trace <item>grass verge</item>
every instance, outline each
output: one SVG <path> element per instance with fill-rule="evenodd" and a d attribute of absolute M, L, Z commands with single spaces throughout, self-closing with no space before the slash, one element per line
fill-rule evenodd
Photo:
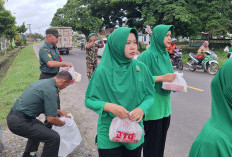
<path fill-rule="evenodd" d="M 7 72 L 5 77 L 4 77 L 0 83 L 0 122 L 4 127 L 6 117 L 13 104 L 16 100 L 27 87 L 33 82 L 37 80 L 38 80 L 40 72 L 39 69 L 39 64 L 38 59 L 37 59 L 33 50 L 32 46 L 27 46 L 19 52 L 17 57 L 13 60 L 13 63 Z"/>

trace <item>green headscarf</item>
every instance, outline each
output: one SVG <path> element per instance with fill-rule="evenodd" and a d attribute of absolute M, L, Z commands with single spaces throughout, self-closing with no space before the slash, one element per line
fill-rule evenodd
<path fill-rule="evenodd" d="M 145 65 L 133 59 L 129 59 L 125 57 L 125 47 L 130 32 L 134 33 L 138 42 L 138 34 L 136 30 L 132 28 L 121 27 L 116 29 L 113 33 L 108 36 L 107 41 L 103 55 L 100 63 L 92 76 L 86 92 L 86 97 L 96 101 L 101 101 L 114 103 L 120 105 L 124 107 L 129 111 L 131 111 L 137 107 L 145 100 L 149 98 L 153 98 L 153 84 L 152 77 L 149 71 Z M 112 113 L 111 116 L 115 116 Z"/>
<path fill-rule="evenodd" d="M 192 157 L 203 157 L 207 156 L 212 157 L 232 157 L 232 67 L 232 59 L 228 59 L 217 74 L 212 81 L 211 85 L 212 105 L 211 113 L 211 117 L 205 125 L 193 144 L 189 156 Z"/>
<path fill-rule="evenodd" d="M 95 33 L 90 33 L 88 37 L 89 39 L 90 37 L 95 35 Z"/>
<path fill-rule="evenodd" d="M 172 25 L 157 25 L 153 30 L 150 42 L 150 47 L 145 51 L 138 57 L 138 60 L 143 62 L 148 67 L 151 72 L 153 76 L 157 76 L 166 74 L 167 73 L 173 73 L 173 69 L 171 64 L 170 61 L 169 55 L 163 42 L 166 35 L 169 30 L 172 32 L 172 36 L 174 32 L 174 26 Z M 159 82 L 155 84 L 155 88 L 156 92 L 163 95 L 167 95 L 170 94 L 170 91 L 162 89 L 162 82 Z"/>

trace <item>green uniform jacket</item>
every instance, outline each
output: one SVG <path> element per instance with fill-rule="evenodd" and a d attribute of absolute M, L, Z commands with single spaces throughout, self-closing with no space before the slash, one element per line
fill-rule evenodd
<path fill-rule="evenodd" d="M 56 116 L 57 114 L 57 95 L 59 91 L 56 82 L 54 78 L 50 78 L 52 79 L 47 79 L 39 80 L 31 84 L 21 95 L 16 101 L 13 106 L 12 110 L 20 111 L 21 112 L 30 117 L 36 118 L 37 117 L 42 113 L 44 113 L 46 117 L 47 116 Z"/>
<path fill-rule="evenodd" d="M 232 67 L 232 60 L 230 57 L 224 64 L 220 70 L 217 74 L 213 79 L 211 83 L 212 109 L 211 107 L 211 117 L 205 125 L 193 144 L 190 152 L 189 157 L 232 157 Z"/>
<path fill-rule="evenodd" d="M 47 62 L 50 61 L 57 61 L 59 62 L 60 60 L 59 53 L 56 46 L 50 44 L 46 42 L 45 42 L 43 46 L 41 48 L 39 52 L 40 66 L 40 68 L 41 72 L 51 74 L 55 74 L 59 72 L 59 67 L 55 68 L 51 68 L 47 66 Z"/>
<path fill-rule="evenodd" d="M 102 59 L 100 63 L 94 73 L 91 79 L 87 89 L 86 94 L 85 104 L 86 106 L 99 114 L 97 129 L 97 140 L 98 148 L 103 149 L 109 149 L 118 147 L 124 145 L 127 149 L 132 150 L 140 146 L 144 141 L 144 135 L 138 143 L 133 144 L 125 143 L 118 143 L 110 141 L 109 136 L 109 129 L 112 119 L 116 116 L 111 113 L 103 111 L 105 103 L 112 103 L 120 105 L 130 112 L 131 111 L 138 107 L 144 110 L 145 116 L 150 106 L 153 102 L 154 85 L 152 77 L 150 72 L 144 64 L 133 59 L 127 59 L 124 52 L 127 41 L 128 36 L 131 31 L 135 34 L 137 39 L 138 39 L 137 31 L 134 29 L 122 27 L 117 29 L 109 36 L 103 55 Z M 142 120 L 139 124 L 143 127 Z"/>

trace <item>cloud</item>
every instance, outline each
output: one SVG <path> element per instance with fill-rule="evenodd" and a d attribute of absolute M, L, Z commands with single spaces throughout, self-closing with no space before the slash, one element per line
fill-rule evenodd
<path fill-rule="evenodd" d="M 24 21 L 26 25 L 31 23 L 31 32 L 34 33 L 39 33 L 44 35 L 45 30 L 50 27 L 50 24 L 55 13 L 56 13 L 57 9 L 62 8 L 67 2 L 67 0 L 19 0 L 9 0 L 5 2 L 5 7 L 6 9 L 11 11 L 13 16 L 17 17 L 16 18 L 17 25 L 22 25 Z M 29 31 L 30 30 L 26 31 L 29 32 Z"/>

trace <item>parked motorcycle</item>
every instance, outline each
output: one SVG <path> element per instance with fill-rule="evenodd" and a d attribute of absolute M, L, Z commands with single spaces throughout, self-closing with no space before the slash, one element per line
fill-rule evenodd
<path fill-rule="evenodd" d="M 208 72 L 209 74 L 214 75 L 219 71 L 219 66 L 217 60 L 217 56 L 214 52 L 210 50 L 211 51 L 207 51 L 206 50 L 205 55 L 206 53 L 205 58 L 200 65 L 198 64 L 199 62 L 197 58 L 197 55 L 196 55 L 192 53 L 189 54 L 189 58 L 187 64 L 190 71 L 195 71 L 197 69 L 202 69 Z"/>
<path fill-rule="evenodd" d="M 174 67 L 175 65 L 177 69 L 178 68 L 180 70 L 184 69 L 183 68 L 183 62 L 181 57 L 182 53 L 181 51 L 180 53 L 180 49 L 175 49 L 174 52 L 174 54 L 170 55 L 171 62 Z"/>

